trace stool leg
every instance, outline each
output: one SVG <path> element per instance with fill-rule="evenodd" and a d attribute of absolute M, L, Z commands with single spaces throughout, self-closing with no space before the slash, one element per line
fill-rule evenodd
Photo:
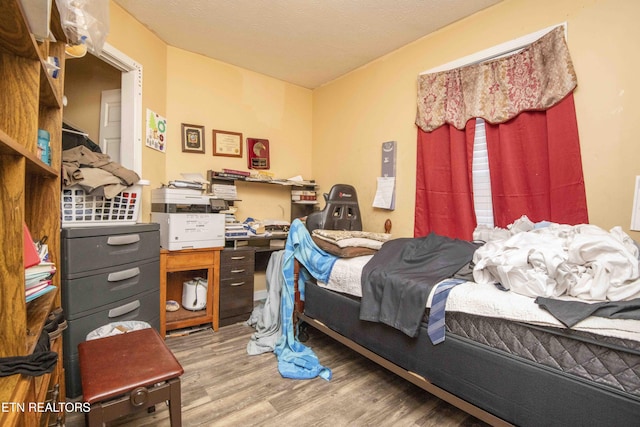
<path fill-rule="evenodd" d="M 170 380 L 170 398 L 169 403 L 170 419 L 170 423 L 172 427 L 181 427 L 181 391 L 180 378 Z"/>

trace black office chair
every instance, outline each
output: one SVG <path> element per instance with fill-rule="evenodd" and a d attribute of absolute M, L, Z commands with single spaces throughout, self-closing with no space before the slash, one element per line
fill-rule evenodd
<path fill-rule="evenodd" d="M 306 221 L 306 226 L 309 232 L 315 229 L 344 230 L 362 231 L 362 225 L 356 191 L 353 186 L 344 184 L 335 184 L 328 193 L 323 194 L 326 204 L 323 210 L 309 214 Z"/>

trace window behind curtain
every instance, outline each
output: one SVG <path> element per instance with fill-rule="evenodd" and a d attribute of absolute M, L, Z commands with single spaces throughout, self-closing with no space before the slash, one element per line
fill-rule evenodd
<path fill-rule="evenodd" d="M 492 228 L 494 227 L 494 219 L 492 201 L 491 182 L 487 150 L 487 145 L 485 127 L 485 123 L 483 119 L 476 119 L 474 143 L 473 148 L 472 174 L 475 216 L 478 225 L 485 225 Z"/>

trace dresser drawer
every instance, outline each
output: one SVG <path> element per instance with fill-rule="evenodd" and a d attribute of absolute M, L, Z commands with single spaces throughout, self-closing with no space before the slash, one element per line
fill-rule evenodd
<path fill-rule="evenodd" d="M 159 260 L 152 260 L 115 266 L 107 269 L 100 270 L 71 279 L 62 278 L 62 304 L 67 319 L 73 319 L 87 315 L 91 311 L 100 306 L 123 300 L 142 293 L 159 288 Z"/>
<path fill-rule="evenodd" d="M 65 278 L 73 278 L 74 274 L 100 269 L 122 264 L 131 263 L 136 261 L 159 257 L 160 245 L 159 228 L 158 224 L 138 224 L 140 225 L 85 228 L 70 228 L 62 230 L 61 251 L 62 271 Z"/>
<path fill-rule="evenodd" d="M 100 327 L 114 322 L 133 321 L 143 321 L 151 324 L 152 327 L 158 328 L 159 309 L 159 288 L 155 290 L 134 296 L 109 304 L 100 307 L 86 316 L 69 320 L 67 329 L 63 331 L 63 353 L 65 357 L 77 354 L 77 345 L 81 342 L 85 341 L 88 333 Z"/>

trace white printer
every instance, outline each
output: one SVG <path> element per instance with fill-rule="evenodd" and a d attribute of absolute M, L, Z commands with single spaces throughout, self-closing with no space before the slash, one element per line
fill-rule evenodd
<path fill-rule="evenodd" d="M 163 188 L 152 190 L 152 208 L 151 219 L 160 225 L 160 243 L 162 248 L 169 250 L 194 249 L 225 246 L 225 215 L 218 212 L 226 207 L 226 202 L 220 199 L 215 199 L 210 196 L 204 195 L 198 190 L 179 188 Z"/>

